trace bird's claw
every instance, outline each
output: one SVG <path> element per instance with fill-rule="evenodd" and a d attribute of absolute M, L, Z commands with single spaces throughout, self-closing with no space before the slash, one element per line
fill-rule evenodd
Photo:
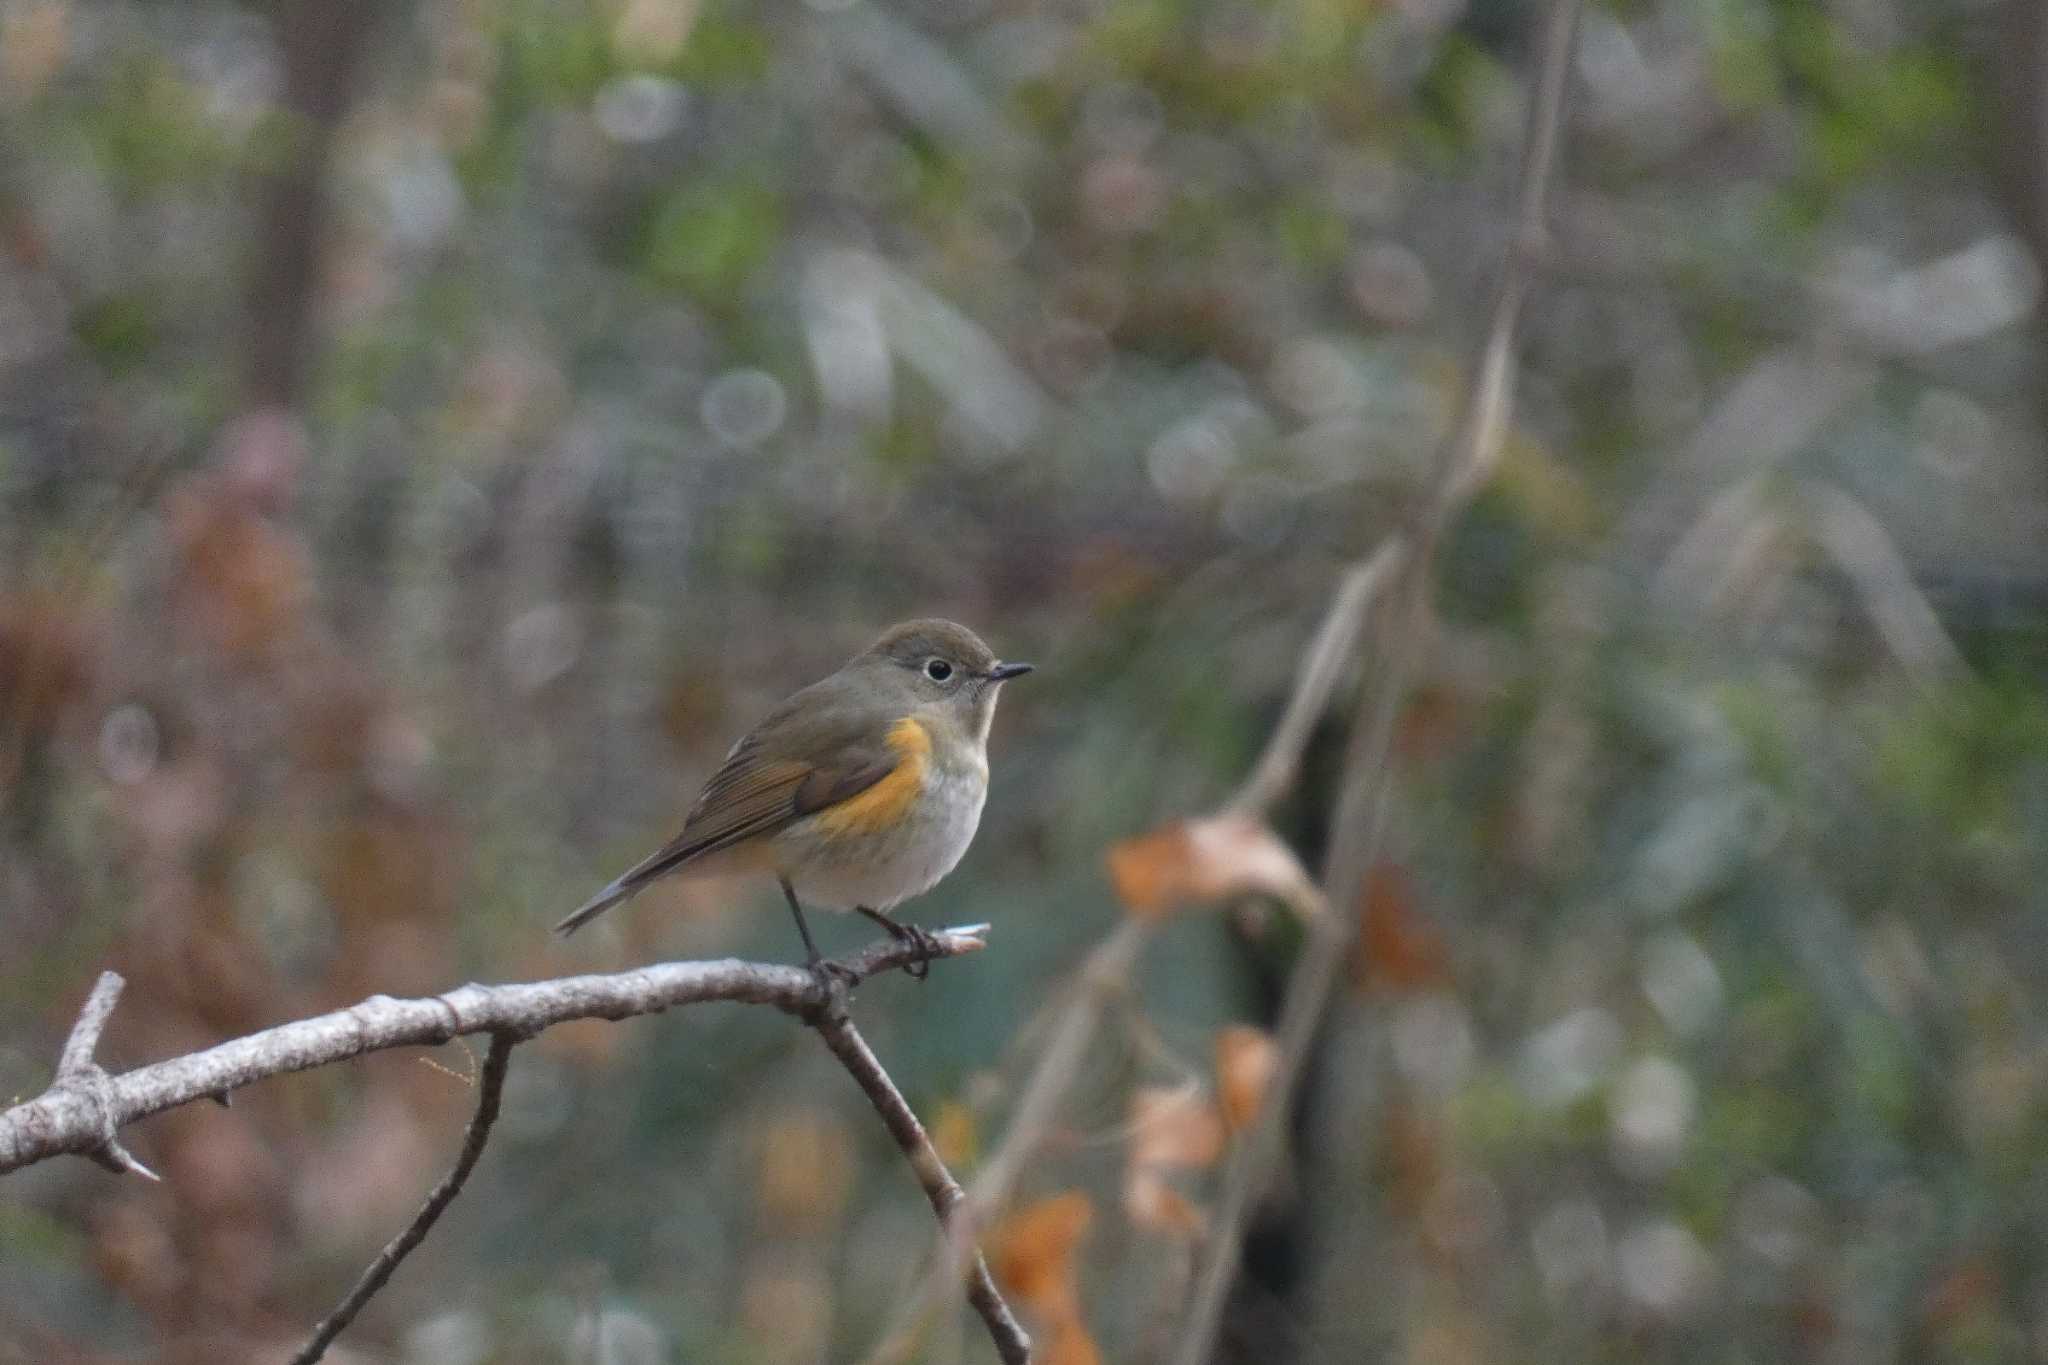
<path fill-rule="evenodd" d="M 943 946 L 936 937 L 919 926 L 897 924 L 891 921 L 891 934 L 898 942 L 907 943 L 915 950 L 916 956 L 902 964 L 902 971 L 914 980 L 923 981 L 928 977 L 931 961 L 945 954 Z"/>
<path fill-rule="evenodd" d="M 909 944 L 914 951 L 915 956 L 901 964 L 903 971 L 913 979 L 922 981 L 929 975 L 929 963 L 935 959 L 947 955 L 946 946 L 935 936 L 918 926 L 899 923 L 885 914 L 863 906 L 855 908 L 859 913 L 880 925 L 896 944 Z"/>

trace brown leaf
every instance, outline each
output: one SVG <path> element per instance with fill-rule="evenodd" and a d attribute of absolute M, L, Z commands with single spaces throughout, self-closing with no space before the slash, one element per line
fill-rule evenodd
<path fill-rule="evenodd" d="M 1093 1218 L 1092 1201 L 1081 1191 L 1070 1191 L 1028 1205 L 999 1224 L 990 1239 L 991 1261 L 996 1278 L 1020 1301 L 1052 1323 L 1079 1323 L 1079 1299 L 1075 1256 Z"/>
<path fill-rule="evenodd" d="M 0 741 L 11 747 L 55 728 L 65 709 L 84 702 L 94 669 L 87 634 L 76 606 L 48 593 L 0 598 Z"/>
<path fill-rule="evenodd" d="M 1040 1319 L 1046 1346 L 1032 1357 L 1043 1365 L 1099 1365 L 1101 1356 L 1081 1317 L 1076 1257 L 1093 1217 L 1092 1202 L 1081 1191 L 1070 1191 L 1027 1206 L 998 1225 L 989 1242 L 994 1274 L 1021 1304 Z"/>
<path fill-rule="evenodd" d="M 1379 863 L 1370 872 L 1360 907 L 1361 925 L 1354 975 L 1366 987 L 1397 991 L 1410 991 L 1445 983 L 1449 978 L 1449 953 L 1439 930 L 1416 906 L 1413 889 L 1404 871 L 1397 864 Z"/>
<path fill-rule="evenodd" d="M 1048 1345 L 1042 1358 L 1042 1365 L 1100 1365 L 1101 1352 L 1077 1315 L 1064 1319 L 1052 1329 Z"/>
<path fill-rule="evenodd" d="M 1221 1114 L 1228 1130 L 1234 1134 L 1248 1126 L 1257 1113 L 1278 1062 L 1277 1048 L 1269 1035 L 1255 1027 L 1236 1025 L 1219 1030 L 1215 1040 L 1215 1063 Z"/>
<path fill-rule="evenodd" d="M 1248 895 L 1268 895 L 1280 899 L 1301 914 L 1315 913 L 1319 895 L 1292 850 L 1256 818 L 1230 814 L 1174 822 L 1113 846 L 1108 853 L 1109 872 L 1117 895 L 1134 915 L 1156 919 L 1189 902 L 1208 902 Z"/>
<path fill-rule="evenodd" d="M 1451 751 L 1469 727 L 1465 706 L 1461 697 L 1444 685 L 1419 687 L 1399 715 L 1393 740 L 1394 752 L 1402 761 L 1413 764 L 1425 764 L 1441 758 Z"/>
<path fill-rule="evenodd" d="M 183 489 L 170 500 L 170 521 L 179 556 L 178 601 L 188 620 L 223 654 L 244 661 L 298 630 L 311 587 L 311 569 L 298 541 L 231 493 L 204 483 Z"/>

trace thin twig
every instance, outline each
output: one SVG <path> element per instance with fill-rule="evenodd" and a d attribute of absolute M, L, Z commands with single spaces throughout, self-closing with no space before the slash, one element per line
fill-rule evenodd
<path fill-rule="evenodd" d="M 1298 670 L 1296 683 L 1285 710 L 1245 783 L 1226 805 L 1225 810 L 1262 815 L 1291 786 L 1299 770 L 1302 753 L 1345 668 L 1352 662 L 1369 609 L 1400 562 L 1404 544 L 1396 537 L 1380 547 L 1372 556 L 1348 569 L 1340 581 L 1316 635 Z"/>
<path fill-rule="evenodd" d="M 870 1100 L 915 1173 L 943 1230 L 949 1230 L 966 1197 L 937 1153 L 919 1120 L 847 1015 L 843 1001 L 834 998 L 813 1013 L 808 1021 Z M 1004 1365 L 1030 1365 L 1030 1340 L 998 1290 L 979 1250 L 973 1252 L 967 1268 L 967 1298 L 985 1323 Z"/>
<path fill-rule="evenodd" d="M 381 1251 L 334 1310 L 318 1325 L 305 1345 L 291 1359 L 290 1365 L 314 1365 L 368 1301 L 385 1285 L 401 1261 L 417 1247 L 461 1189 L 480 1157 L 499 1112 L 503 1088 L 513 1048 L 519 1040 L 515 1034 L 501 1031 L 492 1034 L 490 1051 L 482 1069 L 477 1106 L 454 1166 L 432 1191 L 410 1224 Z"/>
<path fill-rule="evenodd" d="M 1459 430 L 1454 433 L 1440 467 L 1439 486 L 1427 530 L 1431 541 L 1490 478 L 1498 463 L 1512 407 L 1518 321 L 1536 266 L 1547 254 L 1548 197 L 1563 127 L 1563 114 L 1578 20 L 1579 0 L 1553 0 L 1541 35 L 1537 81 L 1527 111 L 1514 232 L 1495 296 L 1485 345 Z"/>
<path fill-rule="evenodd" d="M 1579 7 L 1578 0 L 1553 0 L 1541 39 L 1539 72 L 1529 107 L 1515 230 L 1463 418 L 1445 450 L 1419 543 L 1401 566 L 1393 609 L 1378 617 L 1381 663 L 1347 757 L 1325 874 L 1326 899 L 1338 912 L 1310 922 L 1310 935 L 1286 990 L 1277 1031 L 1277 1060 L 1255 1121 L 1232 1153 L 1191 1289 L 1190 1307 L 1171 1358 L 1175 1365 L 1204 1365 L 1210 1358 L 1224 1304 L 1235 1279 L 1243 1231 L 1255 1201 L 1267 1189 L 1280 1149 L 1285 1122 L 1356 925 L 1355 906 L 1381 844 L 1391 797 L 1390 751 L 1393 729 L 1422 640 L 1429 566 L 1445 527 L 1496 468 L 1512 403 L 1516 326 L 1542 240 Z"/>
<path fill-rule="evenodd" d="M 125 981 L 117 972 L 103 971 L 86 999 L 61 1051 L 57 1071 L 60 1078 L 84 1072 L 94 1066 L 98 1042 L 124 988 Z"/>

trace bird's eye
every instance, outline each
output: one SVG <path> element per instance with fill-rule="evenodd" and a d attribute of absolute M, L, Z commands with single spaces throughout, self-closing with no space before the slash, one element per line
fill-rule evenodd
<path fill-rule="evenodd" d="M 935 681 L 942 682 L 947 681 L 953 674 L 953 666 L 942 658 L 932 658 L 926 664 L 924 670 L 928 677 Z"/>

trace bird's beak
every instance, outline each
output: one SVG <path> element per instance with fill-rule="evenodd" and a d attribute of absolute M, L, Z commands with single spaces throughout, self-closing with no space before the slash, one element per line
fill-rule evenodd
<path fill-rule="evenodd" d="M 1032 672 L 1034 665 L 1021 662 L 999 663 L 989 670 L 986 676 L 990 681 L 1000 682 Z"/>

